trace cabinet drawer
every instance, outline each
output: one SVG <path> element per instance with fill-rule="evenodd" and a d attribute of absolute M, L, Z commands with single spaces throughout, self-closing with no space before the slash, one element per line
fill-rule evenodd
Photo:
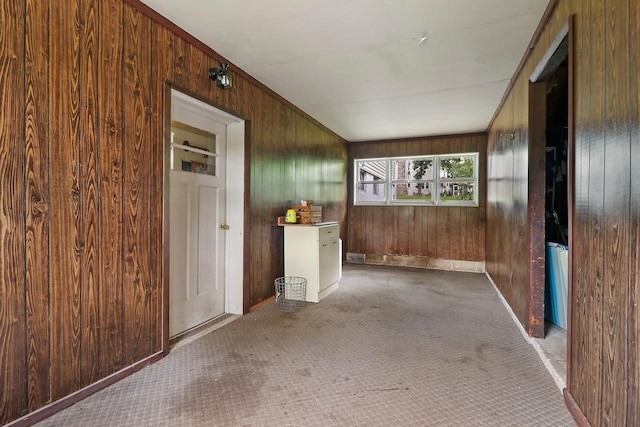
<path fill-rule="evenodd" d="M 319 240 L 322 240 L 335 237 L 339 237 L 339 226 L 336 224 L 337 225 L 323 226 L 318 229 L 319 237 L 318 235 Z"/>

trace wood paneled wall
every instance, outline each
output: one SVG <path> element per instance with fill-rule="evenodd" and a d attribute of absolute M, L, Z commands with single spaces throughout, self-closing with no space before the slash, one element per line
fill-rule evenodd
<path fill-rule="evenodd" d="M 17 0 L 0 2 L 0 180 L 0 424 L 8 423 L 162 350 L 162 252 L 164 92 L 166 82 L 247 120 L 248 141 L 246 151 L 249 180 L 246 184 L 248 227 L 245 231 L 245 309 L 273 295 L 272 280 L 283 274 L 282 229 L 275 226 L 277 216 L 302 198 L 324 205 L 325 219 L 341 221 L 343 235 L 346 225 L 346 142 L 233 66 L 235 88 L 223 91 L 211 83 L 206 72 L 222 58 L 168 29 L 138 1 L 106 0 Z"/>
<path fill-rule="evenodd" d="M 484 261 L 485 232 L 486 134 L 433 137 L 417 139 L 349 143 L 349 222 L 346 252 L 362 254 L 375 259 L 385 255 L 394 255 L 406 257 L 425 257 L 429 259 L 472 261 Z M 479 207 L 405 206 L 353 206 L 353 160 L 357 158 L 387 157 L 454 153 L 479 152 Z"/>
<path fill-rule="evenodd" d="M 560 0 L 530 54 L 489 131 L 487 210 L 487 269 L 518 316 L 523 320 L 526 289 L 527 260 L 519 238 L 526 226 L 527 179 L 521 173 L 520 165 L 526 165 L 527 129 L 528 78 L 570 15 L 574 15 L 575 33 L 574 62 L 575 194 L 573 225 L 573 274 L 571 312 L 570 370 L 568 374 L 568 392 L 591 425 L 640 425 L 640 317 L 637 310 L 640 297 L 640 259 L 637 252 L 640 239 L 640 136 L 639 103 L 640 57 L 637 42 L 640 38 L 640 3 L 635 0 Z M 515 133 L 514 141 L 504 136 Z"/>

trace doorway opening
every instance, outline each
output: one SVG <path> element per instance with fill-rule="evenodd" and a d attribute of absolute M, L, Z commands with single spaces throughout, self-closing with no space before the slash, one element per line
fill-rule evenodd
<path fill-rule="evenodd" d="M 564 59 L 546 83 L 546 186 L 545 215 L 545 241 L 568 246 L 568 150 L 568 64 L 568 58 Z"/>
<path fill-rule="evenodd" d="M 231 316 L 243 313 L 244 168 L 245 121 L 167 86 L 170 103 L 169 117 L 166 122 L 164 203 L 165 317 L 164 337 L 165 349 L 189 336 L 219 324 Z"/>
<path fill-rule="evenodd" d="M 529 318 L 528 333 L 535 338 L 544 338 L 543 350 L 557 374 L 556 383 L 565 385 L 566 381 L 570 327 L 569 300 L 570 302 L 573 180 L 572 87 L 572 66 L 570 21 L 555 39 L 530 78 L 529 95 L 529 195 L 528 212 L 529 234 Z"/>

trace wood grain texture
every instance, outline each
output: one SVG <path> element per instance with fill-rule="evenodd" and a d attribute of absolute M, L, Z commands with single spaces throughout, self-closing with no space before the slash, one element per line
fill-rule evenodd
<path fill-rule="evenodd" d="M 330 218 L 341 221 L 341 234 L 345 231 L 347 188 L 338 177 L 351 177 L 344 168 L 347 152 L 341 139 L 239 72 L 233 90 L 223 92 L 209 84 L 204 71 L 221 58 L 164 29 L 156 21 L 132 27 L 130 7 L 119 0 L 101 1 L 94 31 L 88 11 L 95 1 L 50 2 L 49 31 L 40 23 L 26 26 L 25 10 L 47 23 L 47 5 L 23 1 L 3 2 L 1 10 L 0 91 L 3 98 L 0 126 L 5 137 L 0 148 L 0 172 L 9 184 L 0 190 L 0 282 L 8 302 L 0 317 L 1 364 L 17 368 L 2 371 L 0 394 L 0 421 L 5 422 L 80 388 L 82 372 L 94 375 L 80 348 L 95 347 L 90 330 L 96 305 L 83 306 L 93 287 L 87 280 L 91 226 L 90 200 L 99 194 L 99 235 L 94 252 L 99 262 L 99 374 L 100 378 L 153 351 L 157 342 L 158 303 L 153 302 L 161 279 L 152 272 L 157 264 L 152 253 L 162 244 L 153 217 L 163 209 L 156 169 L 152 140 L 161 134 L 159 120 L 147 116 L 158 113 L 160 80 L 196 91 L 195 95 L 247 119 L 245 265 L 245 309 L 272 296 L 272 282 L 280 270 L 276 252 L 263 260 L 262 251 L 278 246 L 279 235 L 271 227 L 282 206 L 303 197 L 325 205 Z M 526 313 L 518 277 L 527 269 L 513 252 L 524 223 L 523 189 L 513 166 L 529 142 L 521 137 L 529 124 L 522 120 L 522 88 L 533 63 L 537 64 L 569 13 L 576 13 L 578 44 L 576 48 L 576 227 L 582 227 L 575 240 L 573 323 L 580 333 L 572 336 L 571 393 L 591 424 L 638 425 L 639 346 L 638 292 L 638 169 L 611 164 L 625 153 L 633 165 L 638 161 L 638 54 L 638 4 L 632 0 L 560 0 L 522 69 L 488 133 L 489 154 L 480 158 L 488 172 L 485 209 L 476 209 L 470 220 L 478 230 L 466 241 L 475 248 L 469 253 L 462 235 L 449 245 L 463 257 L 486 259 L 487 268 L 516 313 Z M 382 209 L 358 207 L 350 210 L 350 225 L 365 221 L 366 238 L 349 233 L 347 246 L 364 245 L 363 253 L 415 252 L 438 258 L 437 238 L 426 238 L 417 246 L 406 240 L 372 238 L 388 224 Z M 412 216 L 400 211 L 395 218 L 407 218 L 406 229 L 427 236 L 436 236 L 444 217 L 435 206 L 415 209 Z M 87 30 L 99 33 L 91 48 L 98 51 L 97 84 L 85 86 L 84 76 L 89 74 Z M 447 150 L 444 142 L 420 139 L 409 142 L 421 152 Z M 469 236 L 469 208 L 464 215 L 452 214 L 461 232 Z M 388 143 L 370 143 L 370 150 L 386 156 Z M 86 112 L 97 102 L 93 137 Z M 50 263 L 33 261 L 51 245 Z M 514 146 L 502 136 L 511 130 L 519 134 Z M 278 169 L 295 174 L 295 183 L 290 186 Z M 95 172 L 99 174 L 92 187 L 85 178 Z M 47 371 L 51 377 L 51 396 L 47 396 Z M 625 348 L 617 329 L 627 331 Z M 50 361 L 46 361 L 48 341 L 52 346 Z M 86 91 L 98 93 L 95 99 L 85 98 Z M 44 322 L 50 316 L 50 333 Z M 45 302 L 48 283 L 50 304 Z M 148 83 L 137 84 L 142 75 Z M 628 376 L 620 376 L 624 365 Z"/>
<path fill-rule="evenodd" d="M 99 145 L 98 150 L 100 199 L 99 222 L 99 237 L 101 247 L 99 253 L 99 290 L 100 324 L 99 345 L 100 351 L 99 364 L 101 377 L 107 376 L 124 368 L 123 339 L 123 227 L 123 112 L 122 91 L 123 35 L 122 23 L 123 15 L 123 6 L 120 0 L 100 1 L 100 28 L 98 56 L 99 116 Z"/>
<path fill-rule="evenodd" d="M 638 5 L 632 0 L 561 0 L 552 14 L 528 60 L 535 65 L 570 14 L 575 14 L 574 77 L 574 128 L 575 132 L 573 241 L 572 248 L 571 350 L 568 386 L 576 406 L 592 425 L 638 425 L 638 370 L 638 275 L 637 271 L 638 221 L 637 163 L 640 158 L 638 150 L 638 62 L 634 40 L 638 39 Z M 489 179 L 487 201 L 487 267 L 496 283 L 504 281 L 518 268 L 518 263 L 509 264 L 507 255 L 491 245 L 496 239 L 490 235 L 518 221 L 500 206 L 499 170 L 504 170 L 507 160 L 501 156 L 503 146 L 497 139 L 506 122 L 503 118 L 517 106 L 517 81 L 489 130 Z M 512 106 L 507 101 L 514 98 Z M 523 70 L 531 68 L 525 64 Z"/>
<path fill-rule="evenodd" d="M 25 249 L 27 312 L 27 335 L 28 409 L 32 411 L 43 406 L 49 402 L 49 304 L 49 205 L 49 142 L 48 101 L 49 97 L 48 74 L 48 51 L 49 13 L 45 3 L 35 0 L 26 1 L 25 39 L 25 82 L 26 104 L 25 108 L 26 196 L 26 228 Z"/>
<path fill-rule="evenodd" d="M 512 211 L 517 214 L 511 218 L 512 223 L 509 228 L 509 248 L 511 248 L 511 266 L 527 265 L 530 261 L 526 242 L 528 219 L 527 213 L 529 205 L 528 199 L 529 193 L 528 175 L 529 171 L 528 165 L 529 160 L 527 126 L 529 101 L 529 89 L 526 81 L 517 81 L 513 88 L 511 129 L 508 133 L 507 141 L 511 141 L 512 168 L 515 181 L 511 187 L 512 195 Z M 522 301 L 516 306 L 525 313 L 525 329 L 538 335 L 542 335 L 543 321 L 542 315 L 543 299 L 536 301 L 535 305 L 529 303 L 531 296 L 530 287 L 521 285 L 527 282 L 527 268 L 512 268 L 510 272 L 510 279 L 514 301 Z M 540 290 L 537 295 L 540 299 L 544 295 Z"/>
<path fill-rule="evenodd" d="M 79 145 L 81 210 L 81 257 L 80 272 L 81 316 L 80 320 L 81 328 L 80 346 L 81 358 L 80 370 L 81 388 L 86 386 L 100 379 L 99 364 L 99 288 L 99 223 L 98 144 L 98 72 L 97 68 L 98 54 L 98 5 L 95 0 L 83 0 L 80 12 L 82 27 L 80 42 L 80 79 L 82 83 L 79 112 L 80 121 L 79 132 L 83 140 Z"/>
<path fill-rule="evenodd" d="M 0 86 L 0 95 L 3 101 L 0 110 L 0 175 L 2 179 L 2 193 L 0 193 L 0 294 L 2 298 L 0 305 L 0 423 L 5 423 L 23 414 L 27 407 L 27 370 L 24 363 L 27 354 L 26 345 L 25 279 L 25 266 L 23 260 L 25 249 L 25 209 L 24 205 L 25 191 L 24 180 L 25 154 L 23 145 L 25 124 L 24 119 L 25 100 L 24 95 L 24 39 L 13 35 L 24 35 L 24 2 L 15 2 L 3 2 L 0 6 Z"/>
<path fill-rule="evenodd" d="M 187 75 L 189 48 L 185 40 L 177 35 L 172 34 L 172 42 L 174 55 L 173 58 L 173 74 L 170 78 L 170 80 L 180 87 L 187 87 L 187 81 L 188 75 Z"/>
<path fill-rule="evenodd" d="M 528 193 L 528 180 L 523 177 L 522 169 L 527 170 L 526 146 L 522 140 L 525 134 L 521 127 L 516 126 L 515 111 L 517 106 L 521 109 L 520 104 L 527 101 L 528 93 L 521 90 L 513 90 L 505 100 L 502 109 L 496 117 L 493 128 L 489 130 L 488 157 L 487 205 L 486 254 L 486 269 L 522 324 L 526 326 L 529 322 L 527 311 L 527 284 L 526 275 L 528 262 L 522 254 L 522 248 L 526 246 L 526 240 L 527 203 L 523 201 L 523 195 Z"/>
<path fill-rule="evenodd" d="M 151 84 L 151 104 L 152 108 L 150 149 L 151 183 L 157 183 L 150 188 L 151 230 L 150 241 L 159 243 L 150 245 L 151 320 L 151 352 L 168 351 L 168 343 L 163 342 L 168 338 L 168 313 L 164 313 L 165 299 L 163 298 L 169 289 L 165 286 L 164 275 L 168 273 L 168 259 L 166 265 L 163 255 L 165 251 L 165 215 L 168 219 L 169 204 L 165 204 L 165 188 L 159 184 L 165 182 L 165 170 L 168 174 L 168 155 L 165 159 L 165 148 L 170 140 L 170 106 L 165 108 L 166 102 L 170 100 L 170 92 L 166 85 L 164 76 L 171 70 L 173 59 L 172 45 L 168 42 L 170 35 L 168 30 L 160 26 L 151 25 L 151 46 L 166 46 L 162 51 L 152 49 L 151 56 L 152 65 Z M 165 209 L 157 209 L 156 206 L 163 206 Z M 168 294 L 165 302 L 168 307 Z"/>
<path fill-rule="evenodd" d="M 127 42 L 124 47 L 123 92 L 124 120 L 124 160 L 123 164 L 124 178 L 123 202 L 124 206 L 124 292 L 124 353 L 125 367 L 151 354 L 152 337 L 150 335 L 152 325 L 151 312 L 150 251 L 150 198 L 147 186 L 151 177 L 149 161 L 150 157 L 151 115 L 151 55 L 150 20 L 132 7 L 124 7 L 124 38 Z"/>
<path fill-rule="evenodd" d="M 601 398 L 602 392 L 602 372 L 603 318 L 604 242 L 603 220 L 604 214 L 604 180 L 605 176 L 604 163 L 604 111 L 603 106 L 605 97 L 604 88 L 605 53 L 604 40 L 605 31 L 604 4 L 594 0 L 589 5 L 590 62 L 589 101 L 589 119 L 584 124 L 589 135 L 589 156 L 588 195 L 589 227 L 591 232 L 586 243 L 590 261 L 588 282 L 581 284 L 574 284 L 573 288 L 585 286 L 588 293 L 585 317 L 576 319 L 578 323 L 576 327 L 589 331 L 600 331 L 589 335 L 585 353 L 577 357 L 585 362 L 583 373 L 583 390 L 578 389 L 575 398 L 589 420 L 593 420 L 597 425 L 600 421 L 602 412 Z"/>
<path fill-rule="evenodd" d="M 631 166 L 629 107 L 629 82 L 631 77 L 629 73 L 629 2 L 608 3 L 605 12 L 606 31 L 605 40 L 605 88 L 606 99 L 604 104 L 605 118 L 604 124 L 605 154 L 604 170 L 605 175 L 604 201 L 605 207 L 604 239 L 605 251 L 604 266 L 603 323 L 603 342 L 602 425 L 624 425 L 627 418 L 627 341 L 628 333 L 627 329 L 628 305 L 623 303 L 627 298 L 629 287 L 629 231 L 630 182 Z"/>
<path fill-rule="evenodd" d="M 205 72 L 221 58 L 173 33 L 121 0 L 92 0 L 36 3 L 31 0 L 2 5 L 2 74 L 1 88 L 3 97 L 2 130 L 13 139 L 4 139 L 0 163 L 7 185 L 2 185 L 2 248 L 11 254 L 1 259 L 2 289 L 9 297 L 11 309 L 2 310 L 2 358 L 15 366 L 8 374 L 3 370 L 2 389 L 2 421 L 9 421 L 61 398 L 98 379 L 103 378 L 153 354 L 161 346 L 165 320 L 163 281 L 162 224 L 163 199 L 162 138 L 167 109 L 164 104 L 165 81 L 196 96 L 246 119 L 245 166 L 245 309 L 273 295 L 272 279 L 282 273 L 281 237 L 273 224 L 284 208 L 300 198 L 311 199 L 326 207 L 326 219 L 340 221 L 343 235 L 346 231 L 346 146 L 343 140 L 241 72 L 235 75 L 234 90 L 222 92 L 210 82 Z M 28 11 L 33 23 L 28 25 L 22 11 Z"/>
<path fill-rule="evenodd" d="M 80 34 L 82 26 L 79 1 L 51 4 L 50 44 L 51 64 L 49 69 L 51 89 L 50 118 L 51 130 L 50 163 L 57 166 L 50 169 L 51 189 L 51 220 L 50 227 L 51 249 L 51 275 L 50 305 L 51 311 L 51 399 L 56 400 L 81 387 L 80 369 L 81 363 L 81 319 L 80 260 L 82 250 L 80 217 L 81 187 L 79 148 L 80 130 Z"/>
<path fill-rule="evenodd" d="M 476 208 L 421 206 L 353 206 L 353 166 L 348 177 L 349 199 L 349 220 L 348 241 L 344 252 L 366 254 L 372 256 L 393 255 L 426 257 L 434 259 L 449 259 L 469 261 L 484 261 L 479 255 L 479 246 L 485 246 L 472 242 L 480 242 L 484 222 L 480 220 L 480 211 L 484 211 L 484 201 L 480 196 L 479 201 L 480 206 Z M 479 152 L 482 157 L 486 152 L 486 136 L 478 134 L 463 136 L 449 136 L 386 141 L 360 142 L 349 144 L 349 165 L 357 158 L 388 157 L 451 153 L 456 152 Z M 485 194 L 483 189 L 487 170 L 480 168 L 479 194 Z"/>
<path fill-rule="evenodd" d="M 186 64 L 188 64 L 188 69 L 184 70 L 189 77 L 187 82 L 189 90 L 194 93 L 202 93 L 212 87 L 207 79 L 208 75 L 208 70 L 211 64 L 208 61 L 208 59 L 205 54 L 194 46 L 187 44 L 186 50 L 187 54 Z"/>
<path fill-rule="evenodd" d="M 628 404 L 626 425 L 640 425 L 640 256 L 638 252 L 640 248 L 640 192 L 636 190 L 640 187 L 640 169 L 636 164 L 632 164 L 630 188 L 632 189 L 630 203 L 630 263 L 629 312 L 627 317 L 628 325 L 628 377 L 627 400 Z M 630 113 L 631 149 L 630 158 L 634 163 L 640 156 L 640 55 L 630 55 L 629 89 L 630 99 Z M 630 2 L 630 40 L 640 40 L 640 2 Z"/>
<path fill-rule="evenodd" d="M 567 60 L 567 71 L 568 85 L 567 98 L 568 102 L 567 107 L 568 118 L 567 127 L 568 136 L 567 147 L 567 187 L 568 209 L 567 213 L 568 221 L 568 239 L 567 246 L 574 249 L 568 253 L 568 283 L 574 283 L 574 276 L 576 272 L 574 268 L 575 260 L 575 246 L 574 238 L 576 230 L 575 198 L 576 186 L 575 171 L 577 154 L 576 154 L 575 129 L 576 106 L 574 100 L 575 76 L 576 72 L 575 68 L 576 32 L 576 23 L 575 14 L 569 14 L 567 25 L 568 31 L 567 37 L 569 53 Z M 571 311 L 574 297 L 573 292 L 573 287 L 568 286 L 567 293 L 567 330 L 568 332 L 566 348 L 567 362 L 566 373 L 571 371 L 572 338 L 571 333 L 573 330 L 571 323 L 573 318 Z M 569 381 L 565 383 L 567 390 L 570 386 L 570 378 L 568 375 Z"/>
<path fill-rule="evenodd" d="M 154 190 L 156 196 L 152 201 L 153 216 L 152 237 L 159 244 L 151 246 L 152 254 L 151 259 L 153 287 L 152 294 L 152 307 L 156 307 L 152 317 L 156 331 L 153 336 L 152 348 L 156 351 L 169 352 L 169 310 L 164 309 L 169 306 L 170 277 L 169 273 L 170 263 L 169 245 L 170 237 L 170 204 L 165 202 L 169 199 L 169 189 L 164 185 L 169 179 L 169 156 L 164 155 L 169 149 L 171 138 L 171 87 L 169 83 L 169 77 L 173 75 L 174 55 L 173 34 L 167 29 L 158 25 L 153 25 L 151 29 L 152 37 L 152 46 L 157 47 L 152 52 L 152 63 L 155 64 L 152 73 L 153 122 L 152 127 L 152 156 L 154 168 L 152 182 L 156 183 Z"/>
<path fill-rule="evenodd" d="M 250 169 L 250 187 L 251 199 L 250 203 L 252 207 L 249 215 L 252 226 L 251 239 L 249 245 L 245 250 L 250 255 L 245 259 L 249 260 L 250 268 L 250 276 L 251 280 L 257 281 L 258 286 L 254 285 L 250 287 L 249 301 L 254 302 L 249 307 L 254 305 L 265 299 L 266 295 L 262 295 L 264 287 L 263 279 L 261 276 L 263 271 L 262 264 L 262 227 L 264 227 L 264 216 L 260 216 L 259 210 L 266 202 L 263 197 L 263 169 L 264 153 L 263 135 L 259 132 L 251 132 L 251 156 L 253 160 Z M 263 124 L 261 111 L 262 99 L 262 93 L 256 90 L 251 90 L 250 95 L 251 99 L 249 113 L 252 118 L 252 129 L 261 129 Z"/>
<path fill-rule="evenodd" d="M 438 224 L 438 215 L 439 207 L 432 206 L 421 209 L 423 214 L 423 231 L 426 238 L 422 241 L 423 255 L 430 258 L 441 258 L 439 251 L 437 236 Z M 426 216 L 426 222 L 424 221 Z"/>
<path fill-rule="evenodd" d="M 251 174 L 253 159 L 252 153 L 254 144 L 253 140 L 252 125 L 250 120 L 245 120 L 245 153 L 244 174 L 245 188 L 244 207 L 245 211 L 244 222 L 243 256 L 246 260 L 251 253 L 250 249 L 253 235 L 251 207 L 251 201 L 253 197 L 251 179 Z M 244 262 L 243 267 L 243 313 L 248 313 L 251 306 L 251 302 L 256 300 L 251 299 L 253 286 L 251 284 L 253 267 L 251 262 Z M 244 111 L 248 111 L 250 103 L 248 101 Z"/>
<path fill-rule="evenodd" d="M 264 132 L 263 147 L 262 153 L 263 157 L 262 168 L 262 176 L 261 180 L 263 184 L 261 191 L 264 203 L 260 210 L 259 222 L 261 225 L 261 233 L 260 237 L 261 247 L 260 255 L 263 268 L 261 277 L 258 282 L 261 285 L 259 289 L 260 295 L 266 296 L 271 294 L 275 277 L 271 277 L 269 274 L 273 269 L 273 256 L 267 242 L 273 242 L 272 232 L 277 226 L 275 222 L 268 219 L 277 217 L 273 211 L 273 202 L 275 198 L 274 174 L 276 173 L 273 166 L 273 153 L 277 129 L 278 119 L 273 97 L 263 97 L 262 119 Z"/>
<path fill-rule="evenodd" d="M 574 168 L 575 189 L 574 194 L 574 236 L 584 236 L 582 240 L 587 241 L 590 233 L 588 218 L 588 194 L 589 154 L 588 133 L 583 125 L 574 130 L 575 145 Z M 580 18 L 574 20 L 574 34 L 582 34 L 582 37 L 575 37 L 576 43 L 574 51 L 574 88 L 584 87 L 589 81 L 589 45 L 590 35 L 585 29 L 588 25 L 589 20 L 588 16 L 589 4 L 584 5 L 588 0 L 582 0 L 576 4 L 575 14 Z M 576 356 L 584 353 L 588 336 L 583 329 L 574 325 L 571 329 L 571 337 L 569 337 L 570 351 L 567 356 L 569 363 L 567 375 L 567 388 L 571 390 L 578 390 L 583 388 L 581 383 L 584 364 L 582 360 Z M 573 283 L 587 283 L 590 259 L 584 243 L 579 244 L 573 243 L 573 258 L 582 262 L 573 262 Z M 587 296 L 585 287 L 573 286 L 570 302 L 572 324 L 578 319 L 586 319 L 586 304 Z M 589 98 L 583 95 L 574 103 L 575 109 L 575 122 L 584 123 L 589 114 Z"/>
<path fill-rule="evenodd" d="M 529 84 L 529 109 L 528 159 L 528 186 L 527 239 L 528 245 L 527 258 L 527 274 L 528 290 L 526 314 L 527 318 L 525 328 L 530 336 L 544 339 L 544 298 L 546 274 L 545 269 L 545 209 L 546 187 L 546 140 L 545 136 L 546 116 L 546 82 Z"/>

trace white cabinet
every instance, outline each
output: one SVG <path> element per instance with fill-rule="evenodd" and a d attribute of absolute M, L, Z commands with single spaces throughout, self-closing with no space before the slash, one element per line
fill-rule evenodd
<path fill-rule="evenodd" d="M 341 277 L 341 242 L 339 238 L 339 227 L 337 223 L 327 225 L 284 225 L 285 276 L 299 276 L 307 279 L 306 302 L 318 302 L 336 289 Z"/>

